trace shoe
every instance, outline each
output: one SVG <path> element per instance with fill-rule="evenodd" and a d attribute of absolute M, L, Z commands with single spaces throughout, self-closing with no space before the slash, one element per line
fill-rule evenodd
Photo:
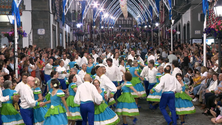
<path fill-rule="evenodd" d="M 123 122 L 123 125 L 127 125 L 129 124 L 124 124 Z"/>
<path fill-rule="evenodd" d="M 133 121 L 133 125 L 135 125 L 138 119 L 135 117 Z"/>
<path fill-rule="evenodd" d="M 191 101 L 195 102 L 199 99 L 197 98 L 195 98 Z"/>
<path fill-rule="evenodd" d="M 142 107 L 137 105 L 138 108 L 140 108 Z"/>
<path fill-rule="evenodd" d="M 186 122 L 181 122 L 181 125 L 182 125 Z"/>
<path fill-rule="evenodd" d="M 153 106 L 153 109 L 157 109 L 159 106 L 159 104 L 157 104 Z"/>
<path fill-rule="evenodd" d="M 208 115 L 208 114 L 204 112 L 202 114 L 206 115 L 207 117 Z"/>

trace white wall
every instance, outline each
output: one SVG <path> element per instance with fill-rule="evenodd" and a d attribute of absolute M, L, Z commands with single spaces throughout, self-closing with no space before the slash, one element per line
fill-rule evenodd
<path fill-rule="evenodd" d="M 23 47 L 29 47 L 27 46 L 32 45 L 33 41 L 32 32 L 32 17 L 31 12 L 32 8 L 31 4 L 31 0 L 24 0 L 24 3 L 26 10 L 24 10 L 22 14 L 21 19 L 23 30 L 25 30 L 26 34 L 27 32 L 27 37 L 23 37 Z M 30 38 L 29 36 L 30 34 Z"/>

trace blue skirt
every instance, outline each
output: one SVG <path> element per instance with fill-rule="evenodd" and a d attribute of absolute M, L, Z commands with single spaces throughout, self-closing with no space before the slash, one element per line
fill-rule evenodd
<path fill-rule="evenodd" d="M 36 124 L 40 124 L 38 123 L 42 124 L 44 122 L 45 118 L 44 117 L 47 111 L 47 108 L 41 107 L 37 107 L 39 108 L 34 108 L 34 123 Z"/>
<path fill-rule="evenodd" d="M 181 115 L 192 114 L 196 112 L 195 108 L 192 102 L 189 100 L 178 98 L 175 99 L 175 103 L 176 111 L 177 115 Z"/>
<path fill-rule="evenodd" d="M 135 116 L 139 115 L 139 111 L 137 106 L 135 102 L 130 103 L 124 102 L 118 102 L 116 108 L 116 114 L 126 116 Z"/>
<path fill-rule="evenodd" d="M 51 115 L 51 116 L 46 118 L 44 122 L 44 125 L 67 125 L 68 124 L 68 120 L 66 114 L 65 113 L 61 113 L 56 115 Z"/>
<path fill-rule="evenodd" d="M 15 114 L 17 115 L 1 115 L 1 118 L 4 125 L 4 123 L 12 125 L 19 124 L 24 124 L 24 122 L 20 114 Z"/>
<path fill-rule="evenodd" d="M 146 97 L 146 93 L 144 88 L 142 84 L 143 83 L 139 83 L 134 86 L 134 87 L 138 93 L 142 95 L 141 97 Z M 131 93 L 133 97 L 137 98 L 138 97 L 137 93 L 136 93 L 132 90 L 131 89 Z"/>
<path fill-rule="evenodd" d="M 104 104 L 99 105 L 97 110 L 104 109 L 102 108 L 105 104 L 107 107 L 106 107 L 104 111 L 98 114 L 95 114 L 94 117 L 94 124 L 97 125 L 105 125 L 110 124 L 115 125 L 120 121 L 119 118 L 115 112 L 108 107 L 107 104 L 104 103 Z"/>

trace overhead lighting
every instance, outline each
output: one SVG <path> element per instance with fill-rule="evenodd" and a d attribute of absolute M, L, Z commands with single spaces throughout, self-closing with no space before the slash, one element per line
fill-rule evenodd
<path fill-rule="evenodd" d="M 151 25 L 148 26 L 151 27 Z"/>
<path fill-rule="evenodd" d="M 101 26 L 102 29 L 105 27 Z"/>
<path fill-rule="evenodd" d="M 175 21 L 175 20 L 173 18 L 171 21 L 173 25 Z"/>
<path fill-rule="evenodd" d="M 155 23 L 155 26 L 158 27 L 159 25 L 159 23 Z"/>
<path fill-rule="evenodd" d="M 105 13 L 104 16 L 104 18 L 107 18 L 109 16 L 108 13 Z"/>
<path fill-rule="evenodd" d="M 96 8 L 97 8 L 99 4 L 98 4 L 96 0 L 93 4 L 93 7 Z"/>
<path fill-rule="evenodd" d="M 105 10 L 102 8 L 99 9 L 101 13 L 103 11 Z"/>
<path fill-rule="evenodd" d="M 144 28 L 147 28 L 147 25 L 145 25 Z"/>
<path fill-rule="evenodd" d="M 79 28 L 82 26 L 82 23 L 79 23 L 76 25 L 78 29 Z"/>

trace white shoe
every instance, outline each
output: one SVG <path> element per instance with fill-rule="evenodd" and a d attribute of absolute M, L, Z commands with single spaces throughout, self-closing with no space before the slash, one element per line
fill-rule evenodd
<path fill-rule="evenodd" d="M 195 102 L 199 99 L 197 98 L 195 98 L 191 101 Z"/>

